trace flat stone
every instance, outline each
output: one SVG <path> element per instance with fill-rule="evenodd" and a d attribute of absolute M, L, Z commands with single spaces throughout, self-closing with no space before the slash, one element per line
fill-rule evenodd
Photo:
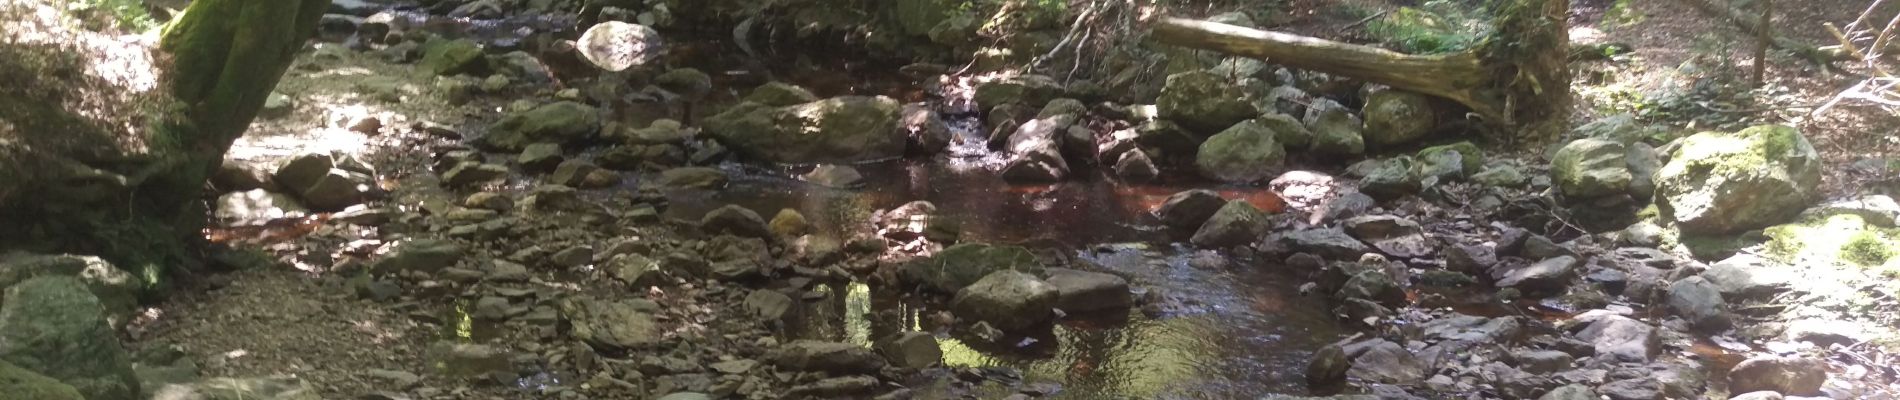
<path fill-rule="evenodd" d="M 1126 309 L 1131 306 L 1133 301 L 1128 282 L 1119 276 L 1103 273 L 1049 267 L 1047 283 L 1056 287 L 1059 293 L 1055 308 L 1070 312 L 1086 312 L 1090 311 Z"/>

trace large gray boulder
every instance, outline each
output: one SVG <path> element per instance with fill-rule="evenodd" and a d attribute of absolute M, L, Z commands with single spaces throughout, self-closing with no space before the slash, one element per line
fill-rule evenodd
<path fill-rule="evenodd" d="M 1346 156 L 1359 155 L 1365 152 L 1366 143 L 1363 132 L 1363 122 L 1343 108 L 1329 108 L 1318 112 L 1313 120 L 1307 123 L 1308 129 L 1313 135 L 1309 150 L 1319 155 L 1341 155 Z"/>
<path fill-rule="evenodd" d="M 1763 125 L 1732 133 L 1704 132 L 1682 139 L 1656 177 L 1657 195 L 1664 215 L 1670 216 L 1685 233 L 1721 234 L 1762 227 L 1787 221 L 1802 211 L 1816 198 L 1822 165 L 1819 155 L 1804 136 L 1791 126 Z"/>
<path fill-rule="evenodd" d="M 1284 162 L 1286 151 L 1277 140 L 1275 132 L 1256 122 L 1249 121 L 1235 124 L 1201 144 L 1196 159 L 1196 165 L 1203 176 L 1213 179 L 1236 183 L 1250 183 L 1273 177 Z"/>
<path fill-rule="evenodd" d="M 1026 249 L 1018 246 L 1007 246 L 976 243 L 967 243 L 952 246 L 931 257 L 912 261 L 900 268 L 900 276 L 908 282 L 943 293 L 953 294 L 995 272 L 1013 270 L 1039 274 L 1044 270 L 1033 254 Z"/>
<path fill-rule="evenodd" d="M 0 360 L 61 381 L 93 400 L 134 400 L 140 392 L 139 385 L 128 357 L 107 319 L 104 307 L 80 279 L 67 276 L 44 276 L 26 280 L 6 290 L 0 310 Z"/>
<path fill-rule="evenodd" d="M 1411 142 L 1422 138 L 1436 129 L 1436 116 L 1430 98 L 1420 94 L 1395 90 L 1383 90 L 1374 93 L 1369 97 L 1363 110 L 1365 121 L 1365 139 L 1368 144 L 1374 146 L 1387 146 Z"/>
<path fill-rule="evenodd" d="M 602 119 L 598 110 L 591 106 L 571 101 L 563 101 L 544 105 L 509 114 L 492 126 L 487 134 L 474 141 L 476 145 L 493 151 L 518 152 L 535 143 L 551 143 L 574 144 L 595 138 L 601 129 Z"/>
<path fill-rule="evenodd" d="M 1204 134 L 1220 131 L 1257 115 L 1258 111 L 1248 100 L 1244 91 L 1218 75 L 1208 71 L 1202 70 L 1175 74 L 1168 77 L 1159 97 L 1155 102 L 1160 117 L 1174 122 L 1193 131 Z"/>
<path fill-rule="evenodd" d="M 895 100 L 885 97 L 846 96 L 783 107 L 774 107 L 756 103 L 743 103 L 704 121 L 705 131 L 723 144 L 741 154 L 768 162 L 798 164 L 821 163 L 851 163 L 895 158 L 903 155 L 908 143 L 908 133 L 899 127 L 903 106 Z"/>
<path fill-rule="evenodd" d="M 1000 330 L 1020 330 L 1047 321 L 1053 317 L 1053 308 L 1060 295 L 1058 288 L 1027 273 L 1006 270 L 993 273 L 959 291 L 952 301 L 951 307 L 954 312 L 970 320 L 986 322 Z"/>
<path fill-rule="evenodd" d="M 0 288 L 7 288 L 32 278 L 44 276 L 61 276 L 78 278 L 99 301 L 113 326 L 122 326 L 130 320 L 138 310 L 138 298 L 142 289 L 143 282 L 133 275 L 97 257 L 70 255 L 42 255 L 18 253 L 0 256 Z"/>
<path fill-rule="evenodd" d="M 1560 190 L 1567 196 L 1578 198 L 1592 198 L 1627 193 L 1633 178 L 1626 159 L 1627 149 L 1622 143 L 1601 139 L 1581 139 L 1565 144 L 1552 159 L 1552 177 Z"/>

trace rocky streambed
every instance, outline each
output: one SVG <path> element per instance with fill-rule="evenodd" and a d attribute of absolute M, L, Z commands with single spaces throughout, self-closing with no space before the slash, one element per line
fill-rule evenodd
<path fill-rule="evenodd" d="M 0 327 L 47 326 L 51 344 L 109 344 L 122 326 L 134 341 L 81 367 L 37 371 L 94 398 L 149 398 L 166 392 L 284 399 L 697 398 L 1500 398 L 1504 399 L 1889 398 L 1895 373 L 1878 344 L 1891 336 L 1894 285 L 1880 278 L 1899 205 L 1881 195 L 1817 201 L 1813 150 L 1796 130 L 1770 126 L 1649 144 L 1658 128 L 1618 117 L 1583 126 L 1549 160 L 1478 145 L 1424 97 L 1243 59 L 1196 60 L 1207 65 L 1150 82 L 1153 98 L 1113 95 L 1099 83 L 1028 74 L 975 74 L 929 63 L 898 66 L 739 57 L 734 45 L 681 40 L 671 60 L 612 74 L 581 64 L 573 35 L 486 2 L 470 2 L 441 17 L 368 8 L 326 19 L 324 42 L 303 56 L 217 181 L 214 273 L 158 307 L 142 308 L 114 275 L 85 274 L 96 258 L 17 255 L 0 262 L 7 291 Z M 80 326 L 20 311 L 25 303 L 99 317 Z M 80 356 L 8 348 L 0 349 L 56 361 Z M 611 15 L 654 15 L 649 1 Z"/>

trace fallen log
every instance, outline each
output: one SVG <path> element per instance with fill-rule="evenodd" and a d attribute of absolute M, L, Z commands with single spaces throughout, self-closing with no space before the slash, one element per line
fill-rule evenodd
<path fill-rule="evenodd" d="M 1476 49 L 1441 55 L 1413 55 L 1372 47 L 1204 21 L 1167 17 L 1159 18 L 1153 26 L 1153 37 L 1161 43 L 1257 58 L 1285 66 L 1354 78 L 1451 100 L 1466 107 L 1485 122 L 1499 128 L 1515 130 L 1518 137 L 1549 139 L 1562 130 L 1569 113 L 1568 34 L 1564 25 L 1568 0 L 1515 0 L 1496 7 L 1493 22 L 1497 32 Z"/>

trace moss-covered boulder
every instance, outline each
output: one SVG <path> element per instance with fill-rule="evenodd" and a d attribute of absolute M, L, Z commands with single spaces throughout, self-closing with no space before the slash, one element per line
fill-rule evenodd
<path fill-rule="evenodd" d="M 1049 102 L 1061 96 L 1063 92 L 1063 85 L 1053 78 L 1041 75 L 1022 75 L 981 83 L 976 86 L 973 99 L 981 109 L 987 111 L 995 107 L 1006 104 L 1021 104 L 1038 110 Z"/>
<path fill-rule="evenodd" d="M 706 132 L 740 154 L 763 161 L 794 164 L 829 163 L 852 163 L 901 157 L 908 146 L 908 132 L 900 129 L 901 103 L 886 97 L 845 96 L 785 107 L 773 107 L 756 103 L 744 103 L 705 120 Z"/>
<path fill-rule="evenodd" d="M 1365 141 L 1362 130 L 1364 123 L 1343 108 L 1329 108 L 1316 114 L 1308 126 L 1314 136 L 1309 148 L 1316 155 L 1359 155 L 1365 153 Z"/>
<path fill-rule="evenodd" d="M 1618 142 L 1600 139 L 1580 139 L 1563 146 L 1552 159 L 1552 178 L 1562 193 L 1572 198 L 1592 198 L 1627 193 L 1632 177 L 1626 159 L 1626 147 Z"/>
<path fill-rule="evenodd" d="M 1033 274 L 1042 274 L 1043 268 L 1033 254 L 1023 247 L 968 243 L 952 246 L 929 258 L 915 260 L 902 267 L 899 275 L 907 282 L 940 292 L 953 294 L 995 272 L 1007 270 L 1021 271 Z"/>
<path fill-rule="evenodd" d="M 1486 164 L 1484 155 L 1481 149 L 1470 141 L 1464 141 L 1451 144 L 1428 147 L 1418 152 L 1416 156 L 1419 159 L 1432 159 L 1437 154 L 1453 152 L 1460 154 L 1461 165 L 1463 174 L 1467 176 L 1475 175 L 1481 172 Z"/>
<path fill-rule="evenodd" d="M 509 114 L 492 126 L 489 133 L 477 139 L 474 143 L 478 146 L 494 151 L 519 152 L 534 143 L 554 143 L 571 144 L 588 141 L 597 137 L 602 125 L 602 119 L 598 110 L 591 106 L 571 101 L 563 101 L 535 107 L 522 111 Z"/>
<path fill-rule="evenodd" d="M 818 97 L 807 89 L 791 84 L 779 82 L 770 82 L 756 88 L 746 97 L 745 101 L 778 107 L 788 106 L 813 102 L 818 100 Z"/>
<path fill-rule="evenodd" d="M 75 388 L 59 381 L 19 367 L 4 361 L 0 361 L 0 393 L 4 393 L 11 398 L 41 400 L 86 400 Z"/>
<path fill-rule="evenodd" d="M 1258 112 L 1248 99 L 1241 87 L 1232 84 L 1220 76 L 1206 70 L 1196 70 L 1172 75 L 1168 77 L 1159 97 L 1156 101 L 1156 107 L 1160 117 L 1173 121 L 1190 130 L 1204 135 L 1226 129 L 1240 122 L 1256 116 Z"/>
<path fill-rule="evenodd" d="M 63 276 L 43 276 L 26 280 L 7 289 L 0 310 L 0 360 L 59 380 L 76 389 L 89 400 L 135 400 L 141 391 L 128 357 L 107 320 L 102 304 L 78 278 Z"/>
<path fill-rule="evenodd" d="M 1799 221 L 1766 228 L 1762 232 L 1767 238 L 1765 255 L 1782 262 L 1815 262 L 1864 267 L 1882 266 L 1900 254 L 1900 230 L 1890 225 L 1881 225 L 1861 215 L 1849 212 L 1811 214 Z"/>
<path fill-rule="evenodd" d="M 1790 220 L 1804 209 L 1816 198 L 1820 179 L 1821 161 L 1817 152 L 1794 127 L 1776 125 L 1753 127 L 1732 133 L 1704 132 L 1682 139 L 1664 167 L 1656 174 L 1657 194 L 1663 214 L 1670 217 L 1685 233 L 1722 234 L 1763 227 Z"/>
<path fill-rule="evenodd" d="M 1436 112 L 1430 98 L 1420 94 L 1396 90 L 1381 90 L 1370 95 L 1363 110 L 1365 121 L 1365 135 L 1367 143 L 1374 146 L 1383 146 L 1400 144 L 1414 141 L 1422 138 L 1437 128 Z"/>
<path fill-rule="evenodd" d="M 113 326 L 123 326 L 136 313 L 143 282 L 131 274 L 97 257 L 72 255 L 41 255 L 20 253 L 0 256 L 0 288 L 10 287 L 31 278 L 42 276 L 65 276 L 78 278 L 99 301 L 104 308 L 108 319 Z"/>
<path fill-rule="evenodd" d="M 451 75 L 477 72 L 485 67 L 482 47 L 473 40 L 467 39 L 450 40 L 437 38 L 424 43 L 421 48 L 422 58 L 417 64 L 417 68 L 422 72 L 432 76 L 441 75 Z"/>
<path fill-rule="evenodd" d="M 1208 178 L 1227 182 L 1250 183 L 1273 177 L 1284 162 L 1286 151 L 1277 140 L 1275 132 L 1254 121 L 1247 121 L 1236 124 L 1202 143 L 1196 158 L 1196 165 L 1201 173 Z"/>

